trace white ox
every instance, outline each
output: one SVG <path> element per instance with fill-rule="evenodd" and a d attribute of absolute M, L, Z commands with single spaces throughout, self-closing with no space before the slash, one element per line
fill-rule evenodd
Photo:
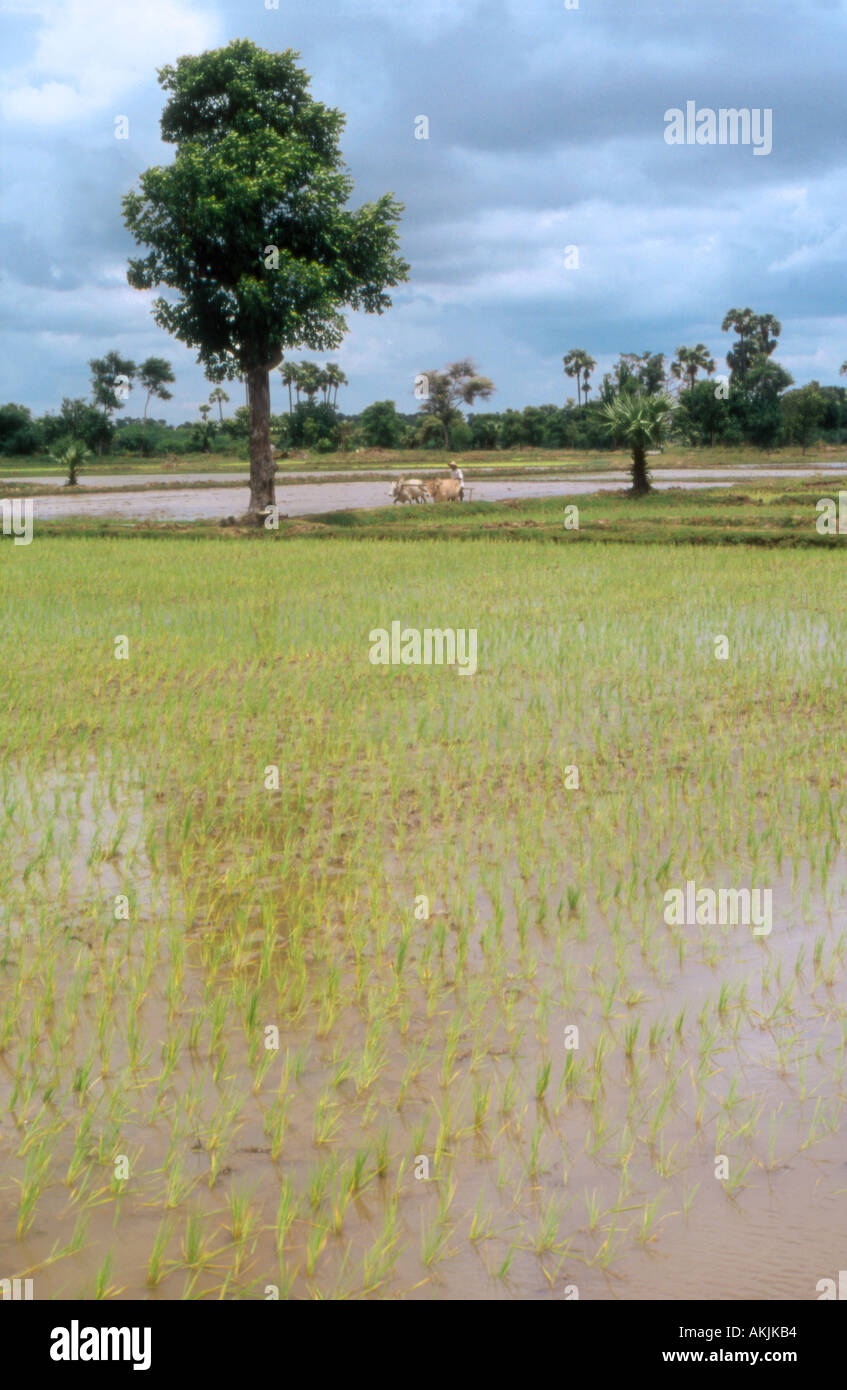
<path fill-rule="evenodd" d="M 391 494 L 395 503 L 425 503 L 429 497 L 425 484 L 420 479 L 407 479 L 402 477 L 393 484 Z"/>

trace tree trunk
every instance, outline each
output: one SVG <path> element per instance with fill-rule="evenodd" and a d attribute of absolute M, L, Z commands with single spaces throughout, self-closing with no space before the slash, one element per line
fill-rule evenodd
<path fill-rule="evenodd" d="M 259 514 L 275 504 L 274 474 L 276 466 L 271 452 L 270 429 L 270 373 L 282 359 L 281 350 L 273 360 L 264 366 L 249 370 L 246 377 L 250 415 L 249 443 L 250 451 L 250 493 L 249 512 Z"/>
<path fill-rule="evenodd" d="M 442 419 L 442 423 L 444 434 L 444 446 L 446 451 L 450 452 L 450 447 L 449 428 L 447 420 Z"/>
<path fill-rule="evenodd" d="M 638 445 L 632 447 L 632 491 L 635 496 L 641 496 L 651 492 L 651 486 L 648 475 L 645 450 L 643 446 Z"/>

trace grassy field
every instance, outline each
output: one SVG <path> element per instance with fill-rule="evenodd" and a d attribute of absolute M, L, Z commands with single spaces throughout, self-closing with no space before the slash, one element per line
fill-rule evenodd
<path fill-rule="evenodd" d="M 450 528 L 427 547 L 360 533 L 369 520 L 328 524 L 341 549 L 314 535 L 243 539 L 77 536 L 0 549 L 3 672 L 0 727 L 0 1232 L 5 1274 L 33 1277 L 37 1297 L 815 1298 L 815 1282 L 843 1265 L 845 1097 L 844 690 L 845 560 L 828 552 L 680 545 L 511 544 L 495 533 L 456 546 L 453 533 L 488 523 L 471 507 L 387 511 L 376 528 Z M 773 927 L 668 924 L 664 893 L 687 883 L 773 890 Z M 479 669 L 370 663 L 371 632 L 392 624 L 476 630 Z M 687 497 L 630 505 L 629 525 L 697 525 Z M 619 499 L 587 501 L 579 535 L 619 516 Z M 803 493 L 772 512 L 785 532 L 795 507 L 814 532 L 814 507 Z M 561 534 L 553 509 L 534 503 L 521 519 Z M 760 525 L 770 502 L 730 504 Z"/>
<path fill-rule="evenodd" d="M 294 451 L 290 457 L 277 459 L 279 475 L 309 471 L 334 473 L 380 470 L 409 474 L 421 468 L 443 470 L 451 459 L 459 460 L 466 471 L 482 470 L 491 475 L 515 473 L 519 476 L 543 471 L 603 472 L 630 468 L 629 454 L 621 450 L 548 450 L 527 448 L 518 450 L 454 452 L 438 450 L 399 450 L 367 449 L 335 454 L 316 454 L 303 450 Z M 692 468 L 746 467 L 754 469 L 847 460 L 847 445 L 821 444 L 810 445 L 805 456 L 797 445 L 766 451 L 747 446 L 693 448 L 670 445 L 650 460 L 654 467 Z M 144 459 L 136 455 L 112 455 L 90 461 L 80 474 L 91 484 L 96 475 L 170 473 L 250 472 L 247 457 L 233 451 L 229 453 L 174 455 Z M 63 478 L 64 474 L 49 454 L 0 458 L 0 478 L 19 475 Z"/>
<path fill-rule="evenodd" d="M 258 529 L 236 517 L 231 525 L 213 521 L 183 522 L 76 516 L 37 522 L 37 535 L 45 538 L 166 536 L 235 541 L 298 540 L 306 536 L 318 540 L 464 540 L 541 541 L 563 545 L 608 543 L 741 545 L 840 548 L 845 543 L 842 535 L 818 534 L 816 503 L 825 496 L 836 501 L 845 477 L 819 475 L 807 478 L 747 480 L 728 487 L 691 490 L 667 489 L 634 501 L 625 490 L 533 500 L 507 500 L 496 502 L 466 502 L 459 506 L 395 506 L 331 512 L 280 519 L 276 530 Z M 33 495 L 35 488 L 6 488 L 7 497 Z M 578 515 L 565 513 L 575 504 Z M 234 492 L 233 511 L 238 511 Z"/>

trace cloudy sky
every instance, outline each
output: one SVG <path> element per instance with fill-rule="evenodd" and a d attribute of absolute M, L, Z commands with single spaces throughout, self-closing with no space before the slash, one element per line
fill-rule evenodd
<path fill-rule="evenodd" d="M 170 358 L 178 375 L 173 401 L 156 411 L 174 422 L 193 417 L 210 389 L 191 352 L 155 326 L 148 295 L 128 288 L 125 263 L 136 249 L 121 220 L 120 198 L 146 167 L 173 158 L 158 136 L 163 97 L 155 70 L 179 57 L 247 37 L 265 48 L 298 51 L 316 97 L 348 115 L 342 146 L 361 203 L 390 190 L 405 203 L 401 247 L 413 270 L 385 316 L 349 315 L 346 344 L 334 354 L 351 381 L 338 404 L 348 412 L 385 397 L 412 411 L 414 373 L 470 355 L 498 387 L 489 409 L 563 401 L 575 389 L 562 373 L 562 353 L 584 347 L 606 370 L 621 351 L 665 351 L 703 340 L 723 368 L 728 341 L 719 324 L 732 305 L 776 314 L 784 326 L 778 356 L 798 381 L 836 382 L 847 353 L 847 145 L 847 0 L 395 0 L 277 0 L 135 0 L 3 0 L 2 127 L 2 399 L 23 402 L 39 413 L 90 391 L 88 360 L 114 347 L 139 362 L 152 353 Z M 772 110 L 773 150 L 765 156 L 744 145 L 668 145 L 664 113 L 692 101 L 702 108 Z M 114 138 L 118 116 L 129 118 L 129 139 Z M 418 116 L 428 117 L 429 139 L 414 138 Z M 283 409 L 284 391 L 275 375 L 273 408 Z"/>

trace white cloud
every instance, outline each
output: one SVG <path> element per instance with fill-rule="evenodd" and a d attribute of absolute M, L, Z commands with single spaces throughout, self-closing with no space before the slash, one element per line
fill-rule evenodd
<path fill-rule="evenodd" d="M 191 0 L 145 0 L 144 5 L 115 5 L 112 0 L 31 0 L 11 6 L 14 13 L 36 16 L 41 22 L 30 63 L 4 72 L 0 108 L 5 121 L 45 127 L 83 120 L 97 111 L 111 108 L 119 115 L 116 104 L 136 86 L 149 82 L 152 72 L 184 53 L 201 51 L 217 42 L 221 28 L 216 15 L 198 11 Z"/>

